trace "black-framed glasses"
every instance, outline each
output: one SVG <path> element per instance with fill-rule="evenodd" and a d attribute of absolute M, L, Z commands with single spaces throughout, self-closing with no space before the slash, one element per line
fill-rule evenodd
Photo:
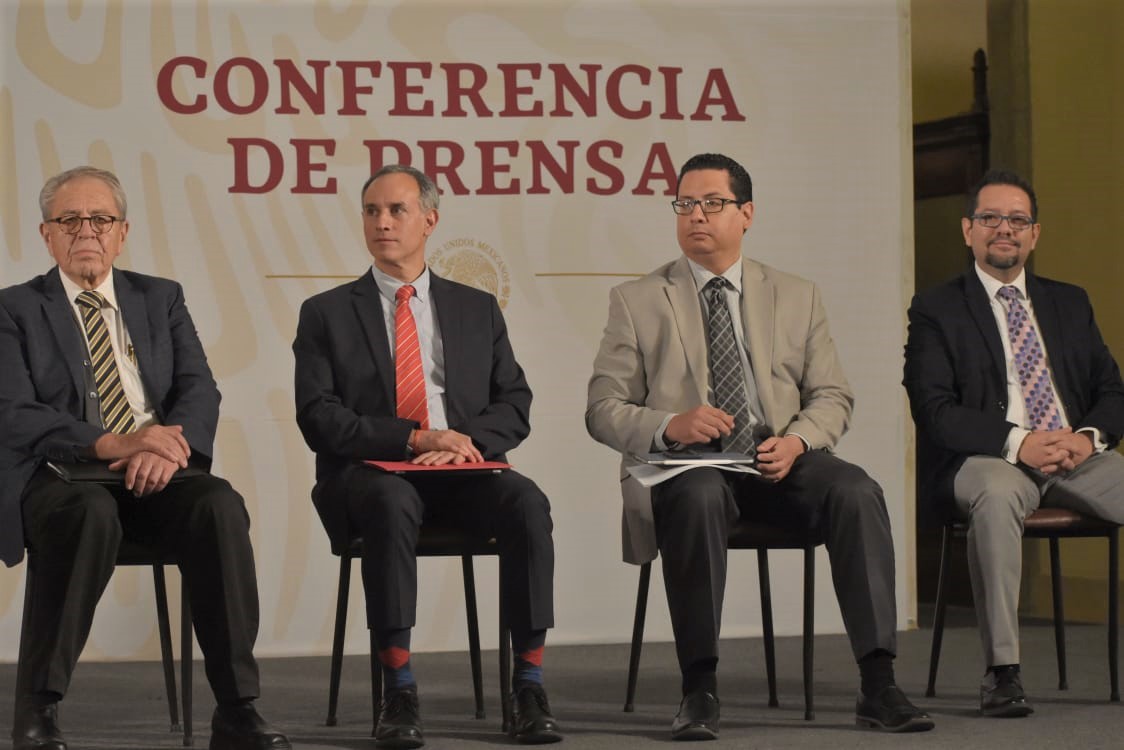
<path fill-rule="evenodd" d="M 1030 217 L 1023 215 L 1005 215 L 989 212 L 971 215 L 969 218 L 984 227 L 989 228 L 998 228 L 1005 219 L 1008 223 L 1009 227 L 1014 231 L 1023 231 L 1029 228 L 1034 224 L 1034 220 Z"/>
<path fill-rule="evenodd" d="M 735 199 L 725 198 L 706 198 L 702 199 L 689 199 L 675 200 L 671 201 L 671 205 L 675 213 L 679 215 L 688 215 L 692 213 L 696 205 L 700 206 L 703 212 L 709 214 L 721 212 L 725 206 L 730 203 L 739 205 L 739 201 Z"/>
<path fill-rule="evenodd" d="M 119 217 L 102 214 L 97 214 L 89 216 L 69 215 L 46 220 L 46 223 L 56 223 L 64 233 L 72 235 L 79 233 L 83 223 L 88 220 L 95 234 L 103 234 L 110 231 L 116 222 L 121 221 Z"/>

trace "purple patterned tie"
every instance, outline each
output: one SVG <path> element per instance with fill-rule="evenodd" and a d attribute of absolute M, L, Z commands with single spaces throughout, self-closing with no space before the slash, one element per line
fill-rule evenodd
<path fill-rule="evenodd" d="M 1019 290 L 1013 286 L 1002 286 L 997 295 L 1006 302 L 1008 333 L 1026 409 L 1026 428 L 1033 430 L 1056 430 L 1062 427 L 1061 415 L 1047 369 L 1045 353 L 1027 311 L 1019 300 Z"/>

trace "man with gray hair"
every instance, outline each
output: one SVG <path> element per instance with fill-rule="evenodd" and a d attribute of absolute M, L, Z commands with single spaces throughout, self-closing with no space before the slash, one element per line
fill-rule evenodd
<path fill-rule="evenodd" d="M 115 174 L 91 167 L 77 167 L 48 179 L 40 194 L 40 233 L 57 267 L 29 281 L 0 290 L 0 470 L 0 558 L 9 566 L 19 563 L 26 545 L 32 569 L 17 673 L 13 749 L 66 750 L 56 711 L 88 636 L 97 603 L 112 574 L 121 541 L 138 541 L 175 552 L 190 599 L 194 628 L 205 657 L 206 672 L 218 704 L 212 722 L 211 750 L 265 750 L 290 748 L 287 738 L 264 723 L 252 704 L 259 693 L 258 669 L 252 651 L 258 628 L 258 599 L 248 517 L 242 497 L 224 480 L 210 474 L 220 395 L 177 282 L 113 268 L 129 230 L 124 192 Z M 61 469 L 78 467 L 100 467 L 101 481 L 76 481 Z"/>
<path fill-rule="evenodd" d="M 422 522 L 462 529 L 483 539 L 495 539 L 501 559 L 501 600 L 509 622 L 514 655 L 512 735 L 520 743 L 543 744 L 562 739 L 543 688 L 542 659 L 546 630 L 553 626 L 553 544 L 549 500 L 531 480 L 509 469 L 498 473 L 436 471 L 385 474 L 365 464 L 365 460 L 404 461 L 434 467 L 500 461 L 528 435 L 531 392 L 511 349 L 504 320 L 494 295 L 436 276 L 426 265 L 425 244 L 438 222 L 438 192 L 433 182 L 417 169 L 393 164 L 376 172 L 362 187 L 363 234 L 374 265 L 358 279 L 309 298 L 302 306 L 294 345 L 297 423 L 316 458 L 316 483 L 311 495 L 336 552 L 344 550 L 356 536 L 363 539 L 362 571 L 368 618 L 382 667 L 385 697 L 374 729 L 377 746 L 415 748 L 424 745 L 416 683 L 410 665 L 410 635 L 416 619 L 417 573 L 415 550 Z"/>

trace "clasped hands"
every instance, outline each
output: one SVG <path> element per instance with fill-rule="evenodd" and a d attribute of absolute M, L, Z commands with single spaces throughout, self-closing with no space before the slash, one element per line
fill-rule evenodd
<path fill-rule="evenodd" d="M 415 454 L 410 463 L 433 466 L 450 464 L 477 463 L 485 460 L 470 437 L 454 430 L 413 430 L 408 440 L 408 444 Z"/>
<path fill-rule="evenodd" d="M 163 490 L 178 469 L 187 467 L 191 452 L 180 425 L 161 425 L 153 424 L 127 434 L 105 433 L 93 445 L 95 458 L 110 461 L 109 470 L 124 471 L 124 486 L 138 498 Z"/>
<path fill-rule="evenodd" d="M 1020 445 L 1017 458 L 1022 463 L 1047 475 L 1062 474 L 1072 471 L 1082 464 L 1094 451 L 1093 436 L 1087 432 L 1074 432 L 1068 427 L 1060 430 L 1034 431 L 1029 433 Z"/>
<path fill-rule="evenodd" d="M 734 428 L 734 418 L 720 409 L 709 405 L 701 405 L 688 411 L 675 415 L 669 422 L 664 433 L 665 442 L 687 445 L 707 443 L 716 438 L 729 436 Z M 802 439 L 795 435 L 769 437 L 756 446 L 756 466 L 766 480 L 778 482 L 788 475 L 795 460 L 806 448 Z"/>

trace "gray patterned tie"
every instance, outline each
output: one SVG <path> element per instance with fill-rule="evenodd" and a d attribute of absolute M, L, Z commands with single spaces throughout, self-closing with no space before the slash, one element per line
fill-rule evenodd
<path fill-rule="evenodd" d="M 724 451 L 754 454 L 754 441 L 752 431 L 753 420 L 750 414 L 746 397 L 746 383 L 728 306 L 725 297 L 725 288 L 730 284 L 723 277 L 715 277 L 706 284 L 704 291 L 708 304 L 708 362 L 716 407 L 734 417 L 734 429 L 729 436 L 721 439 L 721 446 Z"/>

